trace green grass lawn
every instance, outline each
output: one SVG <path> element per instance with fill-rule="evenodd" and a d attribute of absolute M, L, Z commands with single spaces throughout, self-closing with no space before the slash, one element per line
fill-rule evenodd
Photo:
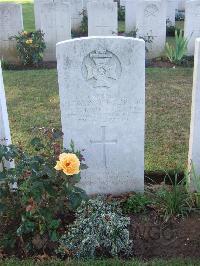
<path fill-rule="evenodd" d="M 189 136 L 190 114 L 192 79 L 192 68 L 163 69 L 155 68 L 148 68 L 146 72 L 147 79 L 146 94 L 146 133 L 145 156 L 145 167 L 147 171 L 178 169 L 184 169 L 187 164 L 188 142 Z M 26 146 L 30 138 L 30 128 L 35 126 L 44 127 L 60 127 L 60 115 L 57 77 L 56 70 L 34 70 L 32 71 L 4 71 L 4 76 L 10 122 L 12 138 L 14 143 L 22 142 Z"/>
<path fill-rule="evenodd" d="M 112 260 L 103 260 L 95 261 L 93 260 L 85 262 L 71 261 L 72 262 L 53 261 L 49 261 L 41 263 L 37 263 L 29 260 L 28 261 L 8 260 L 4 261 L 0 261 L 0 265 L 3 266 L 19 266 L 17 265 L 26 266 L 170 266 L 200 266 L 200 261 L 184 260 L 179 259 L 166 261 L 160 260 L 156 260 L 147 262 L 143 262 L 138 260 L 124 261 L 122 261 L 115 259 Z"/>

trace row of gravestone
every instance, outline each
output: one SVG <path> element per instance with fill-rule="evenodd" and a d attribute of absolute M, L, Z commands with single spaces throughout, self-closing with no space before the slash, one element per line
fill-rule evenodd
<path fill-rule="evenodd" d="M 165 46 L 166 36 L 166 19 L 168 26 L 175 26 L 175 22 L 176 10 L 180 9 L 184 9 L 185 11 L 184 36 L 188 39 L 188 48 L 187 55 L 190 56 L 194 55 L 195 41 L 196 38 L 200 37 L 200 0 L 186 0 L 179 2 L 176 0 L 148 0 L 144 1 L 138 0 L 125 0 L 126 32 L 129 32 L 134 29 L 138 29 L 137 36 L 152 36 L 155 38 L 149 46 L 150 50 L 153 50 L 154 52 L 151 57 L 157 56 L 163 52 Z"/>
<path fill-rule="evenodd" d="M 176 2 L 175 7 L 176 5 L 176 9 L 180 11 L 184 11 L 185 9 L 185 4 L 186 0 L 174 0 Z M 120 5 L 121 7 L 125 7 L 126 6 L 126 2 L 130 0 L 120 0 Z M 173 0 L 169 0 L 169 1 L 173 1 Z M 136 1 L 134 0 L 133 0 L 131 1 Z"/>
<path fill-rule="evenodd" d="M 86 190 L 88 194 L 105 193 L 109 193 L 116 194 L 131 191 L 143 191 L 144 187 L 144 153 L 145 109 L 145 41 L 132 38 L 118 37 L 89 37 L 61 42 L 57 44 L 58 77 L 62 128 L 64 135 L 64 146 L 68 147 L 72 138 L 78 149 L 84 149 L 84 156 L 89 167 L 82 175 L 80 186 Z M 193 160 L 195 167 L 197 167 L 197 174 L 200 174 L 200 141 L 199 141 L 200 129 L 200 39 L 198 39 L 196 48 L 194 78 L 193 101 L 189 161 Z M 10 143 L 10 133 L 2 78 L 2 74 L 0 71 L 0 138 L 3 143 Z"/>
<path fill-rule="evenodd" d="M 71 4 L 68 0 L 35 0 L 35 19 L 36 29 L 41 29 L 45 34 L 45 40 L 47 47 L 45 54 L 45 61 L 56 61 L 55 51 L 56 43 L 60 41 L 71 39 L 71 28 L 76 29 L 80 26 L 82 19 L 81 11 L 84 6 L 82 0 L 71 0 Z M 126 0 L 126 25 L 128 31 L 138 29 L 136 33 L 138 37 L 144 37 L 147 41 L 148 58 L 153 58 L 161 55 L 164 51 L 166 39 L 166 10 L 167 5 L 165 0 Z M 118 21 L 117 20 L 117 3 L 112 0 L 88 0 L 87 6 L 88 18 L 88 36 L 108 36 L 117 34 Z M 0 3 L 0 57 L 8 61 L 16 61 L 16 51 L 14 41 L 10 41 L 9 37 L 17 34 L 23 30 L 22 8 L 20 4 L 6 3 Z M 200 6 L 199 0 L 188 0 L 186 4 L 185 36 L 189 38 L 188 55 L 192 55 L 194 51 L 194 39 L 200 36 L 200 27 L 199 18 Z M 168 0 L 168 6 L 173 12 L 175 18 L 175 0 Z"/>

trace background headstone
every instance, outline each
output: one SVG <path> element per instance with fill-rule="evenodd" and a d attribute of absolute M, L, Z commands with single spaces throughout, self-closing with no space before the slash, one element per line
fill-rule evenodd
<path fill-rule="evenodd" d="M 88 36 L 108 36 L 117 35 L 118 31 L 118 10 L 117 3 L 112 0 L 93 0 L 95 1 L 90 1 L 87 6 L 88 14 Z"/>
<path fill-rule="evenodd" d="M 73 31 L 78 31 L 80 28 L 83 16 L 82 14 L 84 6 L 84 4 L 83 0 L 34 0 L 34 5 L 35 21 L 35 25 L 36 29 L 41 29 L 41 19 L 43 15 L 42 13 L 41 15 L 41 7 L 44 3 L 45 4 L 56 2 L 59 3 L 68 2 L 70 5 L 71 3 L 71 15 L 70 13 L 71 19 L 71 27 Z M 68 16 L 68 11 L 66 15 Z M 90 0 L 86 0 L 84 1 L 88 1 Z"/>
<path fill-rule="evenodd" d="M 71 138 L 78 149 L 85 149 L 84 156 L 89 167 L 86 171 L 83 171 L 80 186 L 85 189 L 88 194 L 103 193 L 109 193 L 116 194 L 131 191 L 143 191 L 144 187 L 144 136 L 145 114 L 145 44 L 143 40 L 123 37 L 89 37 L 62 42 L 57 45 L 57 55 L 59 84 L 61 111 L 62 129 L 64 134 L 64 146 L 68 148 Z"/>
<path fill-rule="evenodd" d="M 72 31 L 78 31 L 80 28 L 82 21 L 83 17 L 83 13 L 84 5 L 83 0 L 69 0 L 71 4 L 71 13 L 72 27 Z"/>
<path fill-rule="evenodd" d="M 175 26 L 175 19 L 176 11 L 178 7 L 177 2 L 177 0 L 167 0 L 167 23 L 168 21 L 167 26 Z"/>
<path fill-rule="evenodd" d="M 120 0 L 120 6 L 125 7 L 126 4 L 126 0 Z"/>
<path fill-rule="evenodd" d="M 136 30 L 136 18 L 137 8 L 138 0 L 126 0 L 125 11 L 125 24 L 126 32 L 128 33 L 134 30 Z"/>
<path fill-rule="evenodd" d="M 3 145 L 10 145 L 11 143 L 11 138 L 9 124 L 7 109 L 5 93 L 4 88 L 2 71 L 1 66 L 1 60 L 0 63 L 0 144 Z M 13 168 L 14 166 L 14 162 L 5 162 L 5 166 L 8 168 Z M 2 166 L 0 163 L 0 170 L 2 170 Z"/>
<path fill-rule="evenodd" d="M 34 10 L 35 24 L 35 28 L 36 30 L 40 30 L 41 28 L 41 5 L 51 3 L 55 0 L 34 0 Z"/>
<path fill-rule="evenodd" d="M 192 167 L 192 162 L 193 164 L 197 175 L 200 176 L 200 38 L 199 38 L 197 39 L 196 40 L 195 52 L 194 61 L 194 67 L 193 84 L 192 105 L 191 123 L 190 130 L 190 134 L 189 153 L 189 168 L 191 171 Z M 192 183 L 191 182 L 191 187 L 195 188 Z"/>
<path fill-rule="evenodd" d="M 147 50 L 148 50 L 147 54 L 147 58 L 154 58 L 160 56 L 163 52 L 165 48 L 166 38 L 166 10 L 167 6 L 165 0 L 142 0 L 138 2 L 138 9 L 136 19 L 137 36 L 145 38 L 146 40 L 150 38 L 148 37 L 153 37 L 153 39 L 151 38 L 152 43 L 146 43 Z"/>
<path fill-rule="evenodd" d="M 41 18 L 40 16 L 41 29 L 44 34 L 44 39 L 46 44 L 46 48 L 44 56 L 44 60 L 47 61 L 55 61 L 56 59 L 56 43 L 62 41 L 66 40 L 71 39 L 71 18 L 70 13 L 71 15 L 70 3 L 65 1 L 58 0 L 53 2 L 43 4 L 40 6 L 40 10 Z"/>
<path fill-rule="evenodd" d="M 183 11 L 185 10 L 185 6 L 186 0 L 178 0 L 178 10 Z"/>
<path fill-rule="evenodd" d="M 0 60 L 3 59 L 10 62 L 14 62 L 18 61 L 17 57 L 16 48 L 16 42 L 13 40 L 9 40 L 9 38 L 16 35 L 23 30 L 23 29 L 22 6 L 20 4 L 8 3 L 0 3 Z"/>
<path fill-rule="evenodd" d="M 185 20 L 184 31 L 185 37 L 189 40 L 188 47 L 187 55 L 194 55 L 195 41 L 196 38 L 200 37 L 200 1 L 198 0 L 189 0 L 191 1 L 186 1 L 185 8 Z"/>

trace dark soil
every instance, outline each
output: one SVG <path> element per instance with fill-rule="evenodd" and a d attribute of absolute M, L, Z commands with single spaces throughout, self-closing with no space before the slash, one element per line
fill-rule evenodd
<path fill-rule="evenodd" d="M 167 68 L 175 68 L 179 66 L 184 67 L 193 67 L 194 63 L 194 58 L 192 57 L 185 56 L 182 60 L 178 65 L 175 64 L 170 62 L 166 57 L 157 58 L 149 60 L 146 60 L 146 67 L 150 67 Z"/>
<path fill-rule="evenodd" d="M 175 220 L 165 223 L 159 222 L 156 214 L 154 211 L 151 211 L 147 214 L 135 215 L 131 215 L 131 224 L 130 231 L 131 237 L 134 241 L 133 251 L 135 256 L 142 259 L 163 258 L 165 259 L 181 257 L 182 258 L 200 258 L 200 213 L 193 214 L 186 218 L 179 220 Z"/>
<path fill-rule="evenodd" d="M 28 70 L 47 69 L 52 69 L 56 68 L 57 64 L 55 61 L 51 61 L 53 62 L 43 62 L 38 65 L 33 65 L 35 66 L 29 65 L 31 66 L 26 66 L 19 64 L 10 64 L 8 63 L 4 66 L 3 64 L 2 66 L 4 70 Z M 169 61 L 165 58 L 154 58 L 156 59 L 146 60 L 146 65 L 147 69 L 148 67 L 169 68 L 176 68 L 177 66 Z M 186 57 L 188 58 L 184 59 L 180 65 L 182 67 L 193 67 L 193 58 Z"/>
<path fill-rule="evenodd" d="M 152 67 L 167 68 L 172 68 L 176 66 L 172 63 L 166 60 L 158 59 L 153 59 L 151 60 L 147 60 L 146 63 L 146 67 Z"/>

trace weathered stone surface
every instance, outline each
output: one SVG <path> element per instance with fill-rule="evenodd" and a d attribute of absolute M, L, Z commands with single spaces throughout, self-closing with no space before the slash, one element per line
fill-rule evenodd
<path fill-rule="evenodd" d="M 10 62 L 14 62 L 18 61 L 17 57 L 16 48 L 16 43 L 14 40 L 10 40 L 9 38 L 16 35 L 23 30 L 23 29 L 22 6 L 20 4 L 8 3 L 0 3 L 0 59 L 5 59 L 5 60 Z"/>
<path fill-rule="evenodd" d="M 87 5 L 88 17 L 88 36 L 108 36 L 117 35 L 118 31 L 118 20 L 117 3 L 112 0 L 92 0 L 94 1 L 90 1 Z"/>
<path fill-rule="evenodd" d="M 194 55 L 195 41 L 196 38 L 200 37 L 200 1 L 198 0 L 189 0 L 191 1 L 186 1 L 185 8 L 185 21 L 184 30 L 185 36 L 188 40 L 189 41 L 188 45 L 188 49 L 187 54 L 190 55 Z"/>
<path fill-rule="evenodd" d="M 44 56 L 44 60 L 49 61 L 55 61 L 56 59 L 56 43 L 66 40 L 71 39 L 71 18 L 70 13 L 71 15 L 70 3 L 64 0 L 54 0 L 54 2 L 46 3 L 40 5 L 40 12 L 41 16 L 40 19 L 41 29 L 44 34 L 45 44 L 46 42 L 46 48 Z"/>
<path fill-rule="evenodd" d="M 147 49 L 148 50 L 147 54 L 147 58 L 152 58 L 160 56 L 163 52 L 165 48 L 166 38 L 166 10 L 167 6 L 165 0 L 142 0 L 144 1 L 139 1 L 138 6 L 138 10 L 136 18 L 137 37 L 144 37 L 147 41 L 151 36 L 153 38 L 150 38 L 151 42 L 146 43 Z"/>
<path fill-rule="evenodd" d="M 1 60 L 0 63 L 0 145 L 10 145 L 11 143 L 11 138 L 9 124 L 7 108 L 6 101 L 5 93 L 4 88 L 2 72 L 1 65 Z M 14 163 L 12 162 L 5 162 L 5 166 L 8 168 L 12 168 L 14 167 Z M 0 163 L 0 170 L 2 170 L 2 166 Z"/>
<path fill-rule="evenodd" d="M 136 21 L 137 5 L 139 0 L 126 0 L 125 7 L 125 20 L 126 32 L 128 33 L 132 31 L 136 30 Z"/>
<path fill-rule="evenodd" d="M 193 84 L 192 105 L 191 120 L 190 133 L 189 154 L 189 168 L 191 171 L 192 167 L 191 168 L 193 162 L 193 164 L 197 175 L 200 176 L 200 39 L 199 37 L 196 41 L 195 53 L 194 60 L 194 67 Z M 194 183 L 190 185 L 194 188 Z M 194 179 L 194 175 L 190 175 L 193 176 Z"/>
<path fill-rule="evenodd" d="M 62 42 L 57 45 L 57 55 L 62 127 L 64 134 L 64 146 L 68 148 L 71 138 L 79 149 L 85 149 L 84 154 L 87 163 L 89 167 L 86 171 L 83 171 L 80 186 L 85 189 L 89 194 L 102 193 L 111 193 L 116 194 L 131 191 L 143 191 L 144 183 L 144 135 L 145 113 L 145 44 L 143 40 L 121 37 L 89 37 Z"/>

